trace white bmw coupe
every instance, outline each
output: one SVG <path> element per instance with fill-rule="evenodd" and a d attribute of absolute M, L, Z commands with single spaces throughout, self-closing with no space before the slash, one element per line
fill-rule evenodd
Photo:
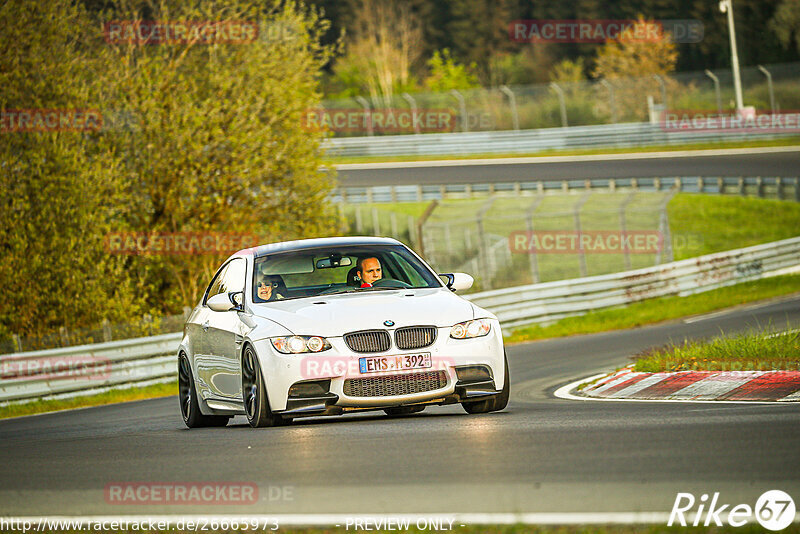
<path fill-rule="evenodd" d="M 391 416 L 421 412 L 426 406 L 460 403 L 468 413 L 483 413 L 505 409 L 509 396 L 509 377 L 499 322 L 495 316 L 453 293 L 471 287 L 473 278 L 461 273 L 437 275 L 419 256 L 395 239 L 362 237 L 314 239 L 269 244 L 235 253 L 219 268 L 186 323 L 178 354 L 180 408 L 187 427 L 224 426 L 233 415 L 245 414 L 252 427 L 286 425 L 295 417 L 333 415 L 370 410 L 383 410 Z"/>

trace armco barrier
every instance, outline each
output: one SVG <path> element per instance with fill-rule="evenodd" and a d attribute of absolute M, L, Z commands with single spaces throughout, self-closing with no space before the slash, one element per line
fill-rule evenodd
<path fill-rule="evenodd" d="M 616 178 L 602 178 L 559 180 L 449 184 L 432 184 L 369 186 L 341 186 L 335 189 L 331 197 L 332 201 L 350 204 L 411 202 L 482 197 L 489 195 L 526 195 L 591 191 L 638 191 L 647 192 L 673 190 L 680 192 L 712 194 L 722 194 L 796 200 L 800 201 L 800 177 L 750 176 L 673 176 L 668 177 Z"/>
<path fill-rule="evenodd" d="M 76 346 L 54 349 L 0 355 L 0 401 L 27 399 L 56 395 L 65 397 L 91 393 L 131 384 L 149 383 L 162 380 L 175 379 L 177 367 L 176 350 L 182 336 L 180 332 L 143 338 L 139 338 L 96 344 Z"/>
<path fill-rule="evenodd" d="M 771 132 L 759 133 L 748 131 L 666 131 L 660 125 L 647 122 L 523 130 L 463 132 L 452 133 L 329 138 L 324 141 L 323 146 L 332 156 L 353 157 L 422 155 L 444 155 L 533 153 L 549 150 L 617 147 L 621 148 L 700 143 L 708 142 L 768 139 L 797 135 L 797 131 L 782 133 Z"/>
<path fill-rule="evenodd" d="M 760 278 L 800 265 L 800 237 L 626 272 L 489 291 L 465 296 L 471 301 L 494 312 L 505 327 L 553 320 L 590 311 L 668 295 L 687 295 Z M 162 381 L 175 380 L 177 367 L 176 353 L 182 334 L 175 333 L 151 337 L 49 350 L 0 355 L 0 402 L 4 402 L 55 396 L 74 396 L 93 393 L 117 387 L 127 387 Z"/>
<path fill-rule="evenodd" d="M 472 302 L 495 313 L 505 328 L 533 323 L 553 321 L 562 318 L 608 307 L 628 304 L 650 298 L 674 295 L 683 296 L 761 278 L 777 271 L 800 265 L 800 237 L 714 254 L 636 270 L 578 279 L 557 281 L 490 291 L 465 296 Z"/>

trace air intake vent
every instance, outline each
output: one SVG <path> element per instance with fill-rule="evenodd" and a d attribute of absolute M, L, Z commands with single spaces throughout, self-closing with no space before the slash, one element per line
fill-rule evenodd
<path fill-rule="evenodd" d="M 437 334 L 437 329 L 432 326 L 416 326 L 402 328 L 395 330 L 395 343 L 398 348 L 403 349 L 416 349 L 426 347 L 431 345 L 435 342 Z"/>
<path fill-rule="evenodd" d="M 384 330 L 372 330 L 368 331 L 364 331 L 348 333 L 344 335 L 345 342 L 352 351 L 361 353 L 382 352 L 389 350 L 391 343 L 389 334 Z"/>
<path fill-rule="evenodd" d="M 391 375 L 366 378 L 346 379 L 344 385 L 344 394 L 353 397 L 379 397 L 405 395 L 435 390 L 443 388 L 447 385 L 447 373 L 441 370 L 420 373 Z"/>

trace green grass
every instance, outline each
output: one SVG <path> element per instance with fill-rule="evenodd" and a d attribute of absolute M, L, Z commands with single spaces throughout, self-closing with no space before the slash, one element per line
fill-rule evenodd
<path fill-rule="evenodd" d="M 753 331 L 730 336 L 723 336 L 708 340 L 684 340 L 683 342 L 645 351 L 635 356 L 634 370 L 642 372 L 682 371 L 689 370 L 715 371 L 772 370 L 800 370 L 800 334 L 791 331 L 781 334 L 779 330 L 769 328 L 762 331 Z"/>
<path fill-rule="evenodd" d="M 625 307 L 619 307 L 591 312 L 581 316 L 565 318 L 547 326 L 535 325 L 514 329 L 505 339 L 505 343 L 515 343 L 549 338 L 592 333 L 631 328 L 714 311 L 761 300 L 800 292 L 800 275 L 785 275 L 739 284 L 684 297 L 665 297 L 641 301 Z"/>
<path fill-rule="evenodd" d="M 15 403 L 0 407 L 0 419 L 77 408 L 102 405 L 139 400 L 176 395 L 178 390 L 176 381 L 171 383 L 157 384 L 138 388 L 134 387 L 120 390 L 114 390 L 94 395 L 64 399 L 38 400 L 25 403 Z"/>
<path fill-rule="evenodd" d="M 755 245 L 795 237 L 800 233 L 800 203 L 788 201 L 729 196 L 681 193 L 675 196 L 667 207 L 672 236 L 695 236 L 694 245 L 689 247 L 676 247 L 675 253 L 676 260 Z"/>
<path fill-rule="evenodd" d="M 561 150 L 547 150 L 533 153 L 479 154 L 424 155 L 340 157 L 332 156 L 326 158 L 325 165 L 331 165 L 363 163 L 451 160 L 489 159 L 496 159 L 526 157 L 538 157 L 584 155 L 640 153 L 652 152 L 697 150 L 729 148 L 752 148 L 778 146 L 794 146 L 800 143 L 800 137 L 793 137 L 769 140 L 722 142 L 716 143 L 711 142 L 679 145 L 654 145 L 646 147 L 609 148 Z"/>

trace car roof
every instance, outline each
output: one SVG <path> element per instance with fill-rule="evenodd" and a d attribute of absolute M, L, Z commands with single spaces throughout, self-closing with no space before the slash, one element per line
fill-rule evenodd
<path fill-rule="evenodd" d="M 397 245 L 402 243 L 394 239 L 381 237 L 333 237 L 329 238 L 320 238 L 297 240 L 266 244 L 236 252 L 235 256 L 251 255 L 258 257 L 273 253 L 305 250 L 321 248 L 355 245 Z"/>

